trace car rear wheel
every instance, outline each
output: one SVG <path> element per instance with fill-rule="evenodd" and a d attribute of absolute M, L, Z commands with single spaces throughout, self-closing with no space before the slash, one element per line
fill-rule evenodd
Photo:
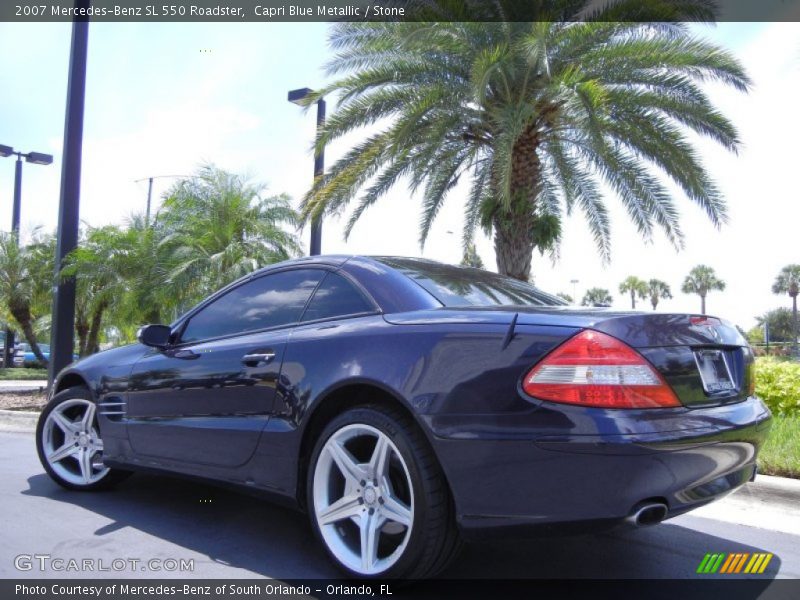
<path fill-rule="evenodd" d="M 128 472 L 109 468 L 103 464 L 103 442 L 97 422 L 96 407 L 88 390 L 82 386 L 66 390 L 56 394 L 41 414 L 37 426 L 36 439 L 39 458 L 49 476 L 58 484 L 71 490 L 94 490 L 107 488 L 129 475 Z"/>
<path fill-rule="evenodd" d="M 352 576 L 365 577 L 422 578 L 433 575 L 449 563 L 461 546 L 453 516 L 452 503 L 445 479 L 427 442 L 415 424 L 401 412 L 375 406 L 367 406 L 349 410 L 330 422 L 319 438 L 311 458 L 307 484 L 307 499 L 312 527 L 337 565 Z"/>

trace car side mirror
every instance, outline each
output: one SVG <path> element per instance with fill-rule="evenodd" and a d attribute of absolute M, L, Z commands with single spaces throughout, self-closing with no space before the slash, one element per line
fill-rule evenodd
<path fill-rule="evenodd" d="M 157 324 L 150 324 L 140 328 L 137 333 L 137 338 L 139 342 L 147 346 L 163 349 L 169 347 L 172 331 L 169 326 Z"/>

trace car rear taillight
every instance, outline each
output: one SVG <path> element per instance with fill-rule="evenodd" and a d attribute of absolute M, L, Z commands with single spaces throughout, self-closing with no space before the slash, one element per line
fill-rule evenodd
<path fill-rule="evenodd" d="M 614 337 L 592 330 L 584 330 L 554 350 L 532 369 L 524 378 L 523 388 L 526 393 L 539 399 L 590 407 L 615 408 L 660 408 L 681 406 L 679 400 L 660 374 L 635 350 Z"/>

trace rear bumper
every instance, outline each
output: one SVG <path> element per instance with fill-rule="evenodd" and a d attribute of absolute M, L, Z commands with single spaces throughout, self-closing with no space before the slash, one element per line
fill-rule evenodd
<path fill-rule="evenodd" d="M 638 433 L 630 414 L 620 420 L 619 431 L 609 431 L 608 411 L 596 411 L 603 424 L 602 433 L 577 432 L 574 427 L 562 435 L 549 428 L 544 435 L 532 431 L 528 437 L 521 435 L 520 421 L 535 421 L 535 414 L 519 418 L 508 436 L 499 427 L 468 432 L 455 426 L 451 420 L 432 440 L 453 492 L 460 528 L 466 537 L 482 537 L 493 533 L 512 536 L 553 532 L 578 532 L 612 527 L 623 522 L 636 506 L 647 500 L 667 504 L 670 518 L 724 496 L 750 480 L 755 473 L 757 453 L 768 432 L 771 416 L 759 399 L 751 398 L 743 402 L 721 407 L 663 412 L 663 431 L 658 431 L 660 421 L 652 410 Z M 685 424 L 684 429 L 676 428 L 677 421 Z"/>

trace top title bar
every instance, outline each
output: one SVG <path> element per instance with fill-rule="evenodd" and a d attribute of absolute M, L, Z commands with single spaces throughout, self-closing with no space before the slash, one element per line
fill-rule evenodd
<path fill-rule="evenodd" d="M 490 22 L 567 21 L 640 21 L 644 22 L 715 21 L 765 22 L 800 21 L 800 0 L 321 0 L 317 1 L 301 0 L 285 1 L 273 0 L 104 0 L 16 0 L 1 0 L 0 5 L 0 22 L 64 22 L 86 19 L 97 22 L 289 22 L 384 21 L 448 22 L 455 21 Z"/>

